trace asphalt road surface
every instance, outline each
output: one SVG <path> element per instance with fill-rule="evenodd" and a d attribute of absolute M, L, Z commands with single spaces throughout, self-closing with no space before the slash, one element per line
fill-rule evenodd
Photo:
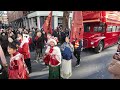
<path fill-rule="evenodd" d="M 112 79 L 112 77 L 110 73 L 108 72 L 107 67 L 110 62 L 112 59 L 113 54 L 116 52 L 117 46 L 118 45 L 115 45 L 106 49 L 100 53 L 97 54 L 92 51 L 94 50 L 88 49 L 89 50 L 84 50 L 81 55 L 81 62 L 80 66 L 76 68 L 77 67 L 74 67 L 76 63 L 76 62 L 74 59 L 72 62 L 72 77 L 71 75 L 70 79 Z M 33 79 L 48 79 L 48 75 L 49 71 L 48 72 L 48 67 L 45 66 L 43 62 L 37 62 L 33 61 L 35 60 L 35 52 L 31 52 L 31 57 L 32 67 L 32 71 L 34 71 L 30 74 L 30 78 Z M 8 56 L 7 58 L 8 62 L 9 62 Z"/>

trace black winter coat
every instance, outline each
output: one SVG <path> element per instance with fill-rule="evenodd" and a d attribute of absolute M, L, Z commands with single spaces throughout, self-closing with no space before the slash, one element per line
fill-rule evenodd
<path fill-rule="evenodd" d="M 43 48 L 44 46 L 44 41 L 43 43 L 44 39 L 41 37 L 39 37 L 36 41 L 35 39 L 36 48 Z"/>

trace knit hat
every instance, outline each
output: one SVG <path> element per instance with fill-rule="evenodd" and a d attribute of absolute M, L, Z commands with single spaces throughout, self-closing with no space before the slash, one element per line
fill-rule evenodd
<path fill-rule="evenodd" d="M 57 37 L 51 37 L 48 41 L 47 43 L 50 44 L 51 41 L 55 43 L 53 44 L 57 45 L 58 40 Z"/>

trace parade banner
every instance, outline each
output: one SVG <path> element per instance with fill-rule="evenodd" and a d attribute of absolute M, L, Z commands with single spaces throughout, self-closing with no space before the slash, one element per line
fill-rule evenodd
<path fill-rule="evenodd" d="M 27 34 L 23 34 L 23 41 L 29 43 L 29 35 Z"/>
<path fill-rule="evenodd" d="M 49 33 L 52 34 L 52 10 L 46 19 L 43 25 L 43 28 L 45 33 Z"/>
<path fill-rule="evenodd" d="M 73 14 L 73 18 L 72 22 L 71 31 L 70 40 L 71 42 L 77 38 L 79 40 L 83 39 L 83 31 L 84 33 L 83 20 L 82 11 L 74 11 Z"/>

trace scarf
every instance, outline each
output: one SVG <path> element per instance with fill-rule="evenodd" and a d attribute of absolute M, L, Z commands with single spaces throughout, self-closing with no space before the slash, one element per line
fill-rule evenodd
<path fill-rule="evenodd" d="M 49 53 L 52 53 L 53 51 L 53 47 L 54 46 L 50 47 Z"/>

